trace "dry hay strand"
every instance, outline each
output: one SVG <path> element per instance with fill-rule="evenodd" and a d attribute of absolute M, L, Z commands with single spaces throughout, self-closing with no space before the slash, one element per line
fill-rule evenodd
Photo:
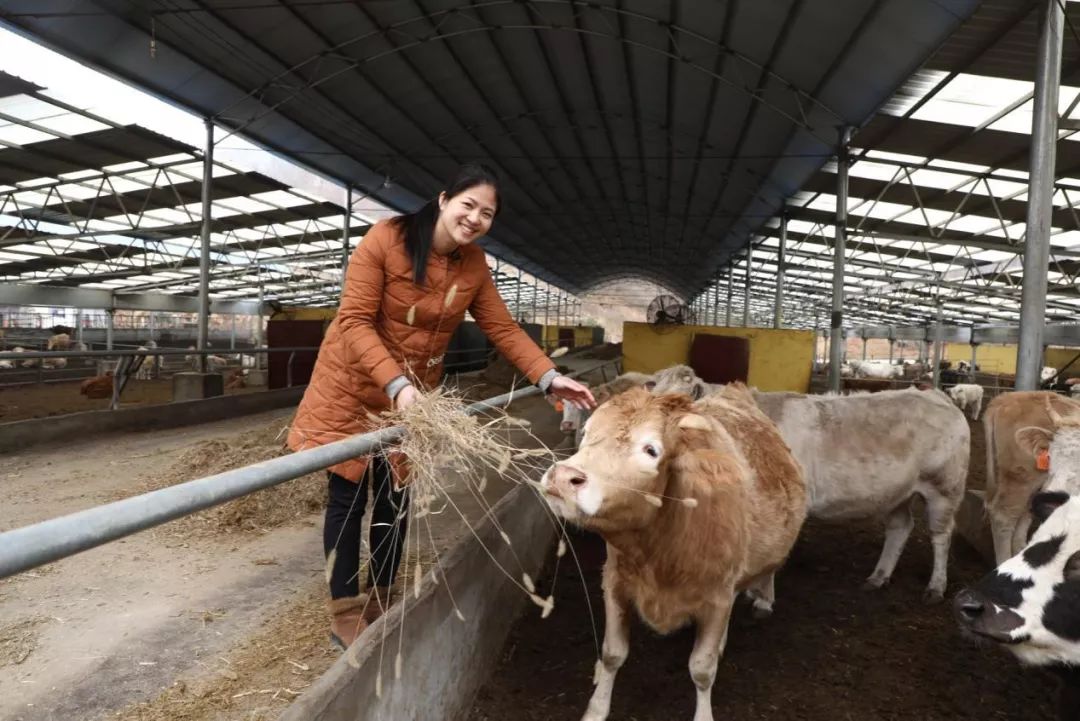
<path fill-rule="evenodd" d="M 38 645 L 39 626 L 47 620 L 43 617 L 33 617 L 0 627 L 0 667 L 22 664 Z"/>
<path fill-rule="evenodd" d="M 183 535 L 208 536 L 237 533 L 264 532 L 300 519 L 323 509 L 326 501 L 326 481 L 324 473 L 312 473 L 175 521 L 168 529 Z M 173 464 L 160 475 L 150 478 L 140 492 L 145 492 L 216 474 L 283 456 L 289 452 L 283 444 L 288 425 L 279 420 L 264 427 L 239 434 L 233 438 L 204 441 L 181 454 Z"/>
<path fill-rule="evenodd" d="M 478 494 L 483 494 L 491 471 L 514 483 L 534 483 L 530 478 L 540 466 L 550 464 L 555 456 L 529 430 L 530 422 L 511 416 L 502 409 L 492 409 L 482 414 L 470 415 L 466 413 L 467 403 L 458 389 L 440 387 L 419 396 L 418 400 L 404 410 L 387 413 L 378 420 L 386 426 L 402 426 L 406 431 L 401 441 L 389 451 L 400 452 L 409 459 L 410 472 L 407 481 L 412 497 L 411 505 L 414 518 L 420 518 L 432 512 L 445 499 L 456 478 Z M 522 446 L 520 433 L 534 442 Z"/>
<path fill-rule="evenodd" d="M 178 680 L 152 700 L 130 705 L 112 716 L 117 721 L 221 721 L 239 719 L 246 721 L 270 721 L 279 717 L 283 710 L 331 666 L 339 654 L 331 648 L 328 638 L 328 616 L 323 600 L 326 591 L 320 581 L 302 589 L 287 605 L 272 610 L 266 617 L 272 620 L 256 635 L 244 641 L 223 657 L 209 658 L 201 664 L 206 671 L 197 677 Z"/>

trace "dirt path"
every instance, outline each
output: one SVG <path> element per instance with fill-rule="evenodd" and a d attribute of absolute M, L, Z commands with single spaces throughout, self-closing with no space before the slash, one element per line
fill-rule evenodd
<path fill-rule="evenodd" d="M 326 635 L 324 563 L 321 546 L 321 519 L 315 514 L 267 533 L 232 533 L 213 536 L 185 532 L 184 520 L 172 523 L 0 582 L 0 718 L 4 721 L 118 718 L 128 721 L 161 720 L 272 719 L 334 660 Z M 0 531 L 102 504 L 143 490 L 150 479 L 192 454 L 203 441 L 224 441 L 287 422 L 291 411 L 284 410 L 188 428 L 77 441 L 3 457 L 0 467 Z M 558 418 L 541 398 L 515 403 L 513 414 L 533 420 L 534 430 L 550 444 L 560 441 Z M 436 544 L 448 548 L 466 529 L 459 519 L 449 514 L 432 519 Z M 481 503 L 465 494 L 455 499 L 465 515 L 475 520 L 484 512 Z M 491 483 L 485 496 L 488 504 L 500 498 L 506 487 Z"/>

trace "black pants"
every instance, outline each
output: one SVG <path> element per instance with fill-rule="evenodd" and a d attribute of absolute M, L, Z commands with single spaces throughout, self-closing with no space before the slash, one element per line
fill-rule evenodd
<path fill-rule="evenodd" d="M 393 583 L 402 555 L 407 526 L 408 490 L 395 492 L 392 485 L 390 466 L 383 457 L 377 456 L 371 459 L 369 467 L 358 484 L 329 472 L 329 496 L 324 525 L 324 551 L 328 558 L 330 551 L 337 548 L 336 558 L 330 577 L 330 591 L 332 599 L 359 596 L 359 575 L 363 517 L 370 485 L 373 499 L 372 516 L 369 533 L 370 561 L 367 577 L 368 586 L 389 586 Z"/>

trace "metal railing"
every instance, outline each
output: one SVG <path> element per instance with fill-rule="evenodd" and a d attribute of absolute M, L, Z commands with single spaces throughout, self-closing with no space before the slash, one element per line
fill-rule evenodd
<path fill-rule="evenodd" d="M 46 564 L 191 514 L 372 452 L 399 439 L 405 431 L 399 426 L 354 436 L 319 447 L 302 451 L 41 522 L 0 534 L 0 579 Z M 471 404 L 466 410 L 472 414 L 507 406 L 514 400 L 539 394 L 539 388 L 531 386 Z M 580 377 L 621 361 L 617 358 L 569 375 Z"/>

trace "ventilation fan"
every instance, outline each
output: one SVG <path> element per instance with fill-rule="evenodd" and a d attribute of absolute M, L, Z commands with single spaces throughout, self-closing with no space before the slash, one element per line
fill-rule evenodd
<path fill-rule="evenodd" d="M 659 331 L 676 326 L 688 324 L 692 322 L 690 310 L 684 303 L 674 296 L 666 294 L 660 294 L 650 302 L 646 312 L 646 320 L 654 329 Z"/>

